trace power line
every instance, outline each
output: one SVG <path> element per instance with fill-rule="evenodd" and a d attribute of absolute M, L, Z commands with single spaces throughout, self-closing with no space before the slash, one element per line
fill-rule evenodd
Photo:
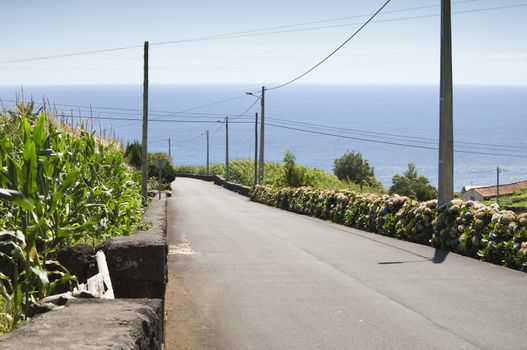
<path fill-rule="evenodd" d="M 371 137 L 381 137 L 388 139 L 403 141 L 431 143 L 436 144 L 438 139 L 422 137 L 372 131 L 335 126 L 329 126 L 321 124 L 284 119 L 272 117 L 267 118 L 278 123 L 298 126 L 315 127 L 336 132 L 343 132 Z M 465 145 L 484 146 L 477 148 L 500 151 L 513 151 L 519 149 L 527 149 L 527 146 L 518 146 L 472 142 L 458 141 L 455 143 L 461 146 Z M 155 119 L 150 119 L 155 122 L 171 122 L 190 123 L 194 122 L 199 123 L 223 123 L 223 121 L 211 116 L 222 116 L 225 114 L 215 113 L 206 113 L 212 117 L 200 117 L 200 120 L 194 120 Z M 123 121 L 133 121 L 133 123 L 115 126 L 116 129 L 120 129 L 134 125 L 139 122 L 143 119 L 110 117 L 103 117 L 99 116 L 86 116 L 84 117 L 74 116 L 75 119 L 93 119 Z M 138 109 L 112 107 L 92 106 L 95 110 L 100 109 L 115 111 L 123 110 L 124 111 L 138 111 Z M 160 111 L 167 114 L 159 114 L 151 113 L 151 115 L 164 116 L 170 116 L 174 118 L 195 118 L 192 116 L 185 115 L 177 116 L 173 114 L 178 112 Z M 248 109 L 232 118 L 231 120 L 239 119 L 252 109 L 262 96 L 258 96 Z M 81 108 L 88 108 L 91 106 L 85 105 L 63 104 L 52 104 L 58 106 L 63 106 Z M 104 112 L 106 114 L 118 114 L 129 115 L 132 113 Z M 230 99 L 225 99 L 206 105 L 216 104 Z M 17 101 L 6 99 L 1 99 L 1 101 L 15 102 Z M 62 117 L 71 117 L 62 113 Z M 242 124 L 249 124 L 253 122 L 245 122 Z M 35 103 L 39 106 L 43 103 Z M 208 118 L 212 120 L 202 120 Z M 498 148 L 506 148 L 502 150 Z"/>
<path fill-rule="evenodd" d="M 252 103 L 250 107 L 248 108 L 243 112 L 237 115 L 233 118 L 230 120 L 235 120 L 240 118 L 244 116 L 255 106 L 258 101 L 260 101 L 261 97 L 262 96 L 258 96 L 256 100 Z"/>
<path fill-rule="evenodd" d="M 203 108 L 207 106 L 217 105 L 218 104 L 243 97 L 245 96 L 243 94 L 242 96 L 226 99 L 221 100 L 204 105 L 194 107 L 186 110 L 180 111 L 175 111 L 153 110 L 149 109 L 149 114 L 153 115 L 162 116 L 172 116 L 184 113 L 189 115 L 193 114 L 201 116 L 212 116 L 217 117 L 222 116 L 225 114 L 215 113 L 205 113 L 189 112 L 192 110 Z M 134 108 L 119 107 L 97 106 L 69 104 L 53 103 L 53 106 L 70 107 L 88 109 L 92 108 L 94 110 L 126 111 L 133 112 L 141 113 L 137 115 L 142 115 L 142 109 Z M 16 100 L 8 99 L 0 99 L 0 100 L 8 102 L 16 103 Z M 43 105 L 43 102 L 35 102 L 36 105 Z M 132 114 L 130 113 L 112 113 L 115 114 Z M 103 112 L 107 114 L 113 114 L 108 112 Z"/>
<path fill-rule="evenodd" d="M 322 64 L 345 45 L 369 23 L 393 22 L 398 21 L 423 18 L 436 17 L 440 14 L 425 15 L 379 20 L 371 21 L 382 9 L 382 8 L 378 11 L 366 22 L 350 37 L 333 52 L 310 69 L 297 77 L 283 84 L 273 87 L 265 89 L 267 90 L 271 90 L 280 88 L 288 85 L 300 79 L 315 69 Z M 517 4 L 513 5 L 509 5 L 477 9 L 470 10 L 466 10 L 451 12 L 454 14 L 458 14 L 480 12 L 521 7 L 526 7 L 527 4 Z M 343 27 L 357 25 L 362 23 L 350 23 L 348 24 L 341 24 L 329 26 L 308 28 L 288 31 L 286 32 L 301 31 Z M 267 34 L 273 34 L 279 32 L 268 32 Z M 384 7 L 390 2 L 390 0 L 382 6 Z"/>
<path fill-rule="evenodd" d="M 200 109 L 212 106 L 239 99 L 240 99 L 246 96 L 245 95 L 242 95 L 238 96 L 225 99 L 219 100 L 215 102 L 210 103 L 194 107 L 177 112 L 179 113 L 185 113 L 193 110 Z"/>
<path fill-rule="evenodd" d="M 344 131 L 357 134 L 363 134 L 366 136 L 389 138 L 397 140 L 403 139 L 404 140 L 409 139 L 422 142 L 436 144 L 439 140 L 432 138 L 430 138 L 388 133 L 384 133 L 366 130 L 348 128 L 333 126 L 328 126 L 320 124 L 289 120 L 270 117 L 267 119 L 273 120 L 280 123 L 314 127 L 336 131 Z M 498 148 L 506 148 L 506 151 L 513 151 L 519 149 L 527 149 L 527 146 L 519 146 L 496 144 L 494 144 L 461 141 L 456 141 L 457 144 L 462 145 L 484 146 Z"/>
<path fill-rule="evenodd" d="M 324 63 L 326 61 L 343 47 L 352 39 L 364 28 L 388 5 L 391 0 L 387 0 L 370 18 L 339 46 L 322 60 L 302 74 L 291 80 L 287 82 L 277 86 L 266 89 L 268 90 L 272 90 L 281 88 L 286 86 L 300 79 L 308 74 Z"/>
<path fill-rule="evenodd" d="M 135 118 L 117 117 L 88 116 L 77 116 L 71 115 L 61 114 L 58 116 L 66 118 L 71 118 L 85 120 L 95 119 L 102 120 L 129 121 L 142 121 L 142 119 Z M 149 118 L 148 120 L 153 122 L 172 123 L 207 123 L 211 124 L 222 123 L 222 120 L 198 120 L 194 119 L 186 120 L 162 119 L 153 119 Z M 252 124 L 252 121 L 236 121 L 232 123 L 241 124 Z"/>
<path fill-rule="evenodd" d="M 33 61 L 42 60 L 71 57 L 85 55 L 100 53 L 111 52 L 131 49 L 134 48 L 139 48 L 144 45 L 134 45 L 132 46 L 128 46 L 111 48 L 105 49 L 91 50 L 72 53 L 59 54 L 55 55 L 47 56 L 43 56 L 21 59 L 17 59 L 0 61 L 0 64 L 16 63 Z"/>
<path fill-rule="evenodd" d="M 226 39 L 284 33 L 332 28 L 355 25 L 361 24 L 359 23 L 343 24 L 332 26 L 323 26 L 280 31 L 268 31 L 275 29 L 288 28 L 313 24 L 324 23 L 348 19 L 359 18 L 368 16 L 368 14 L 360 15 L 344 17 L 292 24 L 241 31 L 214 35 L 210 35 L 190 38 L 155 42 L 150 43 L 151 46 L 159 46 L 190 42 L 210 40 Z M 90 50 L 77 52 L 27 58 L 15 59 L 0 61 L 0 64 L 20 63 L 25 62 L 63 58 L 86 55 L 126 50 L 144 47 L 142 45 L 132 45 L 103 49 Z M 485 11 L 526 6 L 525 4 L 518 4 L 487 8 L 453 12 L 453 14 Z M 385 14 L 418 10 L 421 9 L 436 7 L 440 5 L 427 5 L 396 10 L 386 11 Z M 421 16 L 381 20 L 374 22 L 383 22 L 437 16 L 439 15 L 425 15 Z M 458 4 L 478 1 L 480 0 L 466 0 L 453 3 Z"/>
<path fill-rule="evenodd" d="M 379 140 L 368 139 L 350 136 L 336 134 L 325 132 L 316 131 L 305 129 L 280 125 L 268 123 L 266 125 L 278 128 L 304 132 L 312 134 L 316 134 L 326 136 L 356 140 L 360 141 L 399 146 L 413 148 L 429 150 L 438 150 L 437 147 L 424 146 L 408 144 Z M 514 157 L 527 158 L 527 156 L 517 155 L 504 154 L 481 152 L 462 150 L 454 150 L 454 152 L 461 153 L 484 155 L 498 156 L 505 157 Z"/>

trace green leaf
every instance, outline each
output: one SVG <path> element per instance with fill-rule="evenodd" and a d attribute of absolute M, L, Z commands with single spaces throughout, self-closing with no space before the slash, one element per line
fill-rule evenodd
<path fill-rule="evenodd" d="M 49 281 L 47 271 L 40 268 L 39 267 L 31 266 L 30 269 L 32 271 L 34 275 L 38 277 L 40 285 L 41 284 L 46 290 L 49 286 Z"/>
<path fill-rule="evenodd" d="M 63 238 L 75 233 L 81 232 L 89 229 L 93 227 L 95 224 L 94 222 L 88 222 L 81 225 L 76 225 L 65 227 L 59 227 L 57 234 L 57 238 Z"/>
<path fill-rule="evenodd" d="M 1 230 L 0 233 L 0 238 L 7 236 L 14 238 L 20 242 L 24 244 L 25 244 L 25 237 L 22 231 L 19 230 L 15 231 L 11 231 Z"/>
<path fill-rule="evenodd" d="M 42 113 L 35 127 L 34 132 L 34 137 L 33 137 L 35 145 L 38 147 L 36 148 L 41 148 L 43 143 L 44 142 L 46 137 L 45 132 L 45 127 L 46 117 L 44 113 Z"/>
<path fill-rule="evenodd" d="M 34 206 L 32 202 L 24 196 L 21 192 L 13 190 L 0 188 L 0 198 L 2 198 L 9 201 L 14 203 L 23 209 L 29 211 L 34 209 Z"/>
<path fill-rule="evenodd" d="M 26 195 L 30 195 L 36 192 L 36 187 L 37 163 L 36 156 L 36 152 L 35 143 L 31 140 L 27 140 L 25 147 L 23 156 L 25 163 L 24 172 L 25 178 L 24 191 Z"/>

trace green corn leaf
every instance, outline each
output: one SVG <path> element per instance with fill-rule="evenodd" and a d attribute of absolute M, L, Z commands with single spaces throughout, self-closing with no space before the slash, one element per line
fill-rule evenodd
<path fill-rule="evenodd" d="M 13 231 L 1 230 L 0 233 L 0 238 L 5 237 L 10 237 L 14 238 L 20 242 L 24 244 L 25 244 L 25 237 L 22 231 L 18 230 L 17 231 Z"/>
<path fill-rule="evenodd" d="M 94 222 L 88 222 L 81 225 L 77 225 L 66 227 L 59 227 L 57 234 L 57 238 L 64 238 L 69 236 L 75 233 L 78 233 L 92 228 L 95 224 Z"/>
<path fill-rule="evenodd" d="M 63 182 L 61 187 L 59 189 L 54 195 L 54 199 L 56 195 L 58 197 L 62 196 L 65 191 L 76 181 L 80 174 L 80 170 L 73 170 L 68 174 L 66 178 Z"/>
<path fill-rule="evenodd" d="M 23 209 L 29 211 L 34 209 L 34 206 L 32 202 L 24 196 L 21 192 L 13 190 L 6 189 L 0 188 L 0 198 L 2 198 L 6 200 L 14 203 Z"/>
<path fill-rule="evenodd" d="M 6 284 L 9 289 L 12 289 L 12 287 L 10 279 L 2 273 L 0 271 L 0 295 L 9 302 L 11 302 L 12 299 L 6 287 Z"/>
<path fill-rule="evenodd" d="M 30 269 L 34 275 L 38 277 L 40 285 L 41 284 L 46 290 L 49 286 L 49 281 L 47 271 L 35 266 L 31 266 Z"/>
<path fill-rule="evenodd" d="M 8 158 L 8 174 L 10 186 L 12 188 L 18 189 L 19 187 L 19 183 L 22 177 L 22 169 L 20 165 L 19 166 L 18 161 L 14 160 L 11 156 L 9 157 Z"/>
<path fill-rule="evenodd" d="M 37 148 L 41 148 L 44 142 L 46 137 L 45 132 L 45 127 L 46 117 L 44 113 L 42 113 L 36 125 L 34 130 L 34 134 L 33 138 L 34 142 L 37 147 Z"/>
<path fill-rule="evenodd" d="M 24 191 L 26 195 L 30 195 L 35 193 L 37 185 L 36 186 L 37 167 L 36 150 L 35 143 L 31 140 L 27 140 L 25 147 L 23 156 L 25 163 L 24 173 L 25 177 Z"/>

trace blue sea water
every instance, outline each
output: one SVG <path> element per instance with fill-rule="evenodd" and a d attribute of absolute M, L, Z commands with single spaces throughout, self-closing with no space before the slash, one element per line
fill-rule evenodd
<path fill-rule="evenodd" d="M 409 162 L 415 163 L 420 174 L 427 176 L 433 185 L 437 184 L 438 145 L 439 91 L 438 86 L 381 85 L 298 85 L 266 92 L 266 115 L 267 123 L 348 137 L 341 138 L 270 126 L 266 128 L 266 160 L 280 161 L 286 148 L 293 151 L 299 164 L 331 171 L 334 160 L 348 150 L 362 153 L 375 169 L 375 174 L 385 186 L 389 186 L 393 175 L 404 171 Z M 207 128 L 210 132 L 210 162 L 223 162 L 225 158 L 225 127 L 216 121 L 230 115 L 230 159 L 254 158 L 254 112 L 259 111 L 259 102 L 244 117 L 234 117 L 245 111 L 256 99 L 252 96 L 243 96 L 245 91 L 258 91 L 258 86 L 226 85 L 151 85 L 149 104 L 151 122 L 149 129 L 149 151 L 168 151 L 167 139 L 171 137 L 174 162 L 179 165 L 189 164 L 198 165 L 205 163 L 205 136 L 201 135 Z M 454 107 L 455 135 L 457 151 L 499 154 L 503 156 L 459 152 L 455 154 L 455 189 L 460 190 L 463 185 L 495 184 L 497 166 L 505 169 L 500 178 L 503 183 L 527 179 L 527 86 L 466 86 L 455 86 Z M 93 105 L 93 116 L 108 118 L 141 119 L 142 97 L 142 85 L 57 85 L 53 86 L 27 86 L 23 88 L 25 99 L 32 97 L 39 103 L 44 95 L 49 101 L 68 114 L 89 116 L 89 109 L 63 105 Z M 93 120 L 93 128 L 112 130 L 124 143 L 141 138 L 141 121 L 126 120 Z M 180 111 L 239 95 L 238 99 L 178 114 L 180 120 L 204 120 L 212 123 L 160 122 L 165 119 L 176 119 L 173 115 L 156 111 Z M 7 107 L 19 92 L 21 87 L 0 86 L 0 96 Z M 339 128 L 333 130 L 312 125 L 285 124 L 284 119 Z M 98 107 L 113 107 L 135 109 L 127 111 L 102 109 Z M 406 147 L 395 144 L 408 144 L 422 148 Z"/>

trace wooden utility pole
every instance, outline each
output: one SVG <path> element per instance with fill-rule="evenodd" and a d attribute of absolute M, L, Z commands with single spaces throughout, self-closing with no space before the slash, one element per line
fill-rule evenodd
<path fill-rule="evenodd" d="M 453 161 L 453 90 L 452 67 L 451 20 L 451 0 L 441 0 L 441 45 L 440 110 L 439 158 L 438 195 L 438 206 L 444 205 L 450 202 L 454 197 L 453 182 L 453 172 L 454 168 Z"/>
<path fill-rule="evenodd" d="M 142 193 L 143 205 L 147 205 L 147 201 L 148 165 L 148 150 L 147 146 L 148 142 L 148 59 L 148 53 L 149 45 L 148 41 L 144 41 L 144 70 L 143 93 L 143 114 L 142 137 Z"/>
<path fill-rule="evenodd" d="M 501 170 L 498 166 L 497 169 L 497 192 L 496 201 L 499 206 L 500 194 L 500 174 Z"/>
<path fill-rule="evenodd" d="M 262 86 L 261 95 L 261 118 L 260 141 L 260 145 L 259 162 L 260 162 L 259 166 L 259 170 L 258 183 L 262 185 L 264 178 L 264 140 L 265 132 L 264 127 L 265 105 L 265 90 L 266 90 L 264 86 Z"/>
<path fill-rule="evenodd" d="M 209 175 L 209 130 L 206 130 L 206 173 L 208 177 Z"/>
<path fill-rule="evenodd" d="M 172 145 L 170 141 L 170 136 L 168 139 L 168 156 L 171 160 L 172 158 Z"/>
<path fill-rule="evenodd" d="M 230 177 L 229 157 L 229 132 L 228 125 L 229 127 L 228 121 L 228 117 L 226 117 L 225 120 L 226 141 L 226 145 L 225 164 L 226 167 L 225 172 L 225 177 L 226 181 L 229 181 Z"/>
<path fill-rule="evenodd" d="M 255 149 L 254 168 L 254 184 L 255 186 L 258 182 L 258 112 L 256 112 L 255 115 Z"/>

